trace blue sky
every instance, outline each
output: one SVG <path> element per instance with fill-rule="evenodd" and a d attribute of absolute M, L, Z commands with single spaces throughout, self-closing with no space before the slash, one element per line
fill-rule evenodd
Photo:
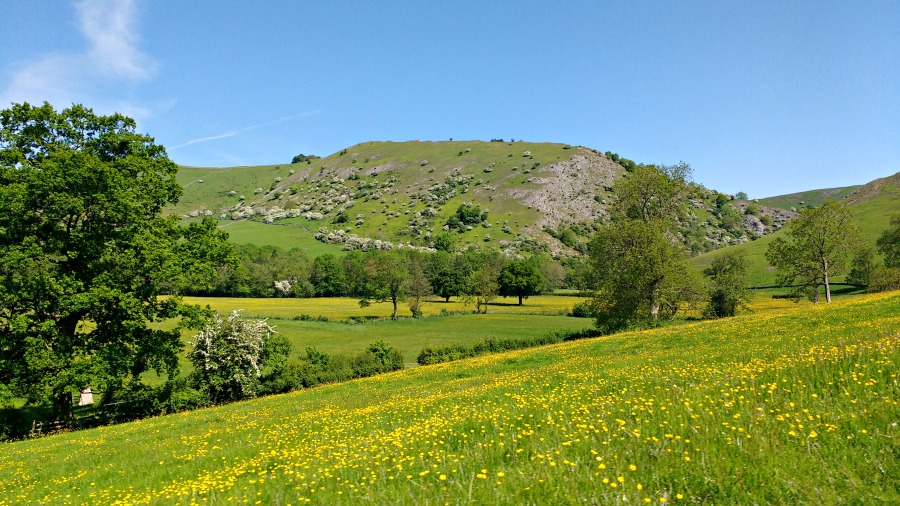
<path fill-rule="evenodd" d="M 724 192 L 745 191 L 754 197 L 862 183 L 900 171 L 900 1 L 833 2 L 810 1 L 504 2 L 238 1 L 86 0 L 74 2 L 4 2 L 0 23 L 0 104 L 49 101 L 59 108 L 80 102 L 102 113 L 121 112 L 137 119 L 140 128 L 168 148 L 171 159 L 186 165 L 219 166 L 286 163 L 297 153 L 328 155 L 355 143 L 374 140 L 516 139 L 557 142 L 613 151 L 638 162 L 671 164 L 683 160 L 693 165 L 695 181 Z"/>

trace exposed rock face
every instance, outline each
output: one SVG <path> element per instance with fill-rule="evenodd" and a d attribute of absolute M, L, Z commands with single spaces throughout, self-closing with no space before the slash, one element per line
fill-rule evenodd
<path fill-rule="evenodd" d="M 606 213 L 605 206 L 596 200 L 595 196 L 604 194 L 604 187 L 610 187 L 623 171 L 622 167 L 605 157 L 582 148 L 580 153 L 567 160 L 554 163 L 538 169 L 530 182 L 541 186 L 533 189 L 524 188 L 511 190 L 509 195 L 523 204 L 538 211 L 541 215 L 534 224 L 537 229 L 545 226 L 556 227 L 562 223 L 572 223 L 590 221 Z"/>
<path fill-rule="evenodd" d="M 743 225 L 747 230 L 756 235 L 763 235 L 766 231 L 766 227 L 757 216 L 751 215 L 744 215 L 743 221 Z"/>

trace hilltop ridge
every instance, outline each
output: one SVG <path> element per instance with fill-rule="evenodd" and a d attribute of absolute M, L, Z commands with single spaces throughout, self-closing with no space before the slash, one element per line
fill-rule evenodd
<path fill-rule="evenodd" d="M 309 238 L 344 250 L 398 247 L 431 248 L 438 235 L 444 234 L 458 249 L 474 245 L 499 249 L 508 253 L 546 251 L 558 256 L 576 255 L 585 250 L 586 242 L 595 229 L 608 218 L 616 181 L 626 176 L 635 163 L 610 152 L 556 143 L 502 142 L 494 141 L 452 141 L 362 142 L 325 157 L 292 164 L 222 168 L 182 167 L 178 178 L 185 187 L 185 196 L 172 211 L 188 218 L 206 215 L 218 218 L 229 231 L 239 230 L 232 221 L 255 227 L 254 238 L 262 235 L 259 226 L 277 224 L 289 227 L 266 228 L 268 235 L 289 229 L 305 232 Z M 737 202 L 729 195 L 727 208 L 716 201 L 721 193 L 700 187 L 700 197 L 690 202 L 690 221 L 683 223 L 683 241 L 694 254 L 731 244 L 740 244 L 776 230 L 797 213 L 749 202 Z M 481 219 L 458 224 L 454 219 L 461 207 L 478 212 Z"/>

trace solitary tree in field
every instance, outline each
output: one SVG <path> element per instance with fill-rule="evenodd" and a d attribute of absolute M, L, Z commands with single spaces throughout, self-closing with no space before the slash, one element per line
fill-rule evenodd
<path fill-rule="evenodd" d="M 470 274 L 467 283 L 465 297 L 465 303 L 474 302 L 476 306 L 476 312 L 487 314 L 488 304 L 497 297 L 499 290 L 499 285 L 497 280 L 498 274 L 497 266 L 490 262 L 485 262 L 476 270 Z"/>
<path fill-rule="evenodd" d="M 523 298 L 540 293 L 544 282 L 543 276 L 535 265 L 525 260 L 515 260 L 503 267 L 500 273 L 498 280 L 499 295 L 506 297 L 511 296 L 518 297 L 518 305 L 523 305 Z"/>
<path fill-rule="evenodd" d="M 414 252 L 410 254 L 409 263 L 409 284 L 407 292 L 407 298 L 412 317 L 417 318 L 422 316 L 422 307 L 426 302 L 427 298 L 433 294 L 432 287 L 425 272 L 425 260 L 421 253 Z"/>
<path fill-rule="evenodd" d="M 789 223 L 787 232 L 788 240 L 780 236 L 770 244 L 766 254 L 767 261 L 778 270 L 777 283 L 782 286 L 794 285 L 798 296 L 805 289 L 813 302 L 818 302 L 819 287 L 824 285 L 827 302 L 831 302 L 830 284 L 832 278 L 845 272 L 852 254 L 860 243 L 859 231 L 847 207 L 835 201 L 828 201 L 821 206 L 813 209 L 803 209 L 798 217 Z"/>
<path fill-rule="evenodd" d="M 597 326 L 609 330 L 617 330 L 636 323 L 653 323 L 660 318 L 673 316 L 684 300 L 694 298 L 695 281 L 686 265 L 686 254 L 675 238 L 678 219 L 685 214 L 687 200 L 694 190 L 689 184 L 690 166 L 682 163 L 674 166 L 637 166 L 628 177 L 617 182 L 614 188 L 618 200 L 614 206 L 612 222 L 598 232 L 589 245 L 590 263 L 598 289 L 594 304 L 597 309 Z"/>
<path fill-rule="evenodd" d="M 31 403 L 51 402 L 56 419 L 72 416 L 72 394 L 87 386 L 109 391 L 150 369 L 171 375 L 177 372 L 181 346 L 179 330 L 154 329 L 147 324 L 186 314 L 177 299 L 159 300 L 162 290 L 176 291 L 187 286 L 211 286 L 218 265 L 230 257 L 230 248 L 211 220 L 181 228 L 178 217 L 163 217 L 163 207 L 176 202 L 183 191 L 175 178 L 177 167 L 152 138 L 135 132 L 135 121 L 121 115 L 99 116 L 79 105 L 57 112 L 48 103 L 38 108 L 25 103 L 0 112 L 0 386 Z"/>

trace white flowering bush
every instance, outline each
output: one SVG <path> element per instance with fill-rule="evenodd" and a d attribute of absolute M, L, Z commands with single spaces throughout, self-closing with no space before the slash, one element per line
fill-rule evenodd
<path fill-rule="evenodd" d="M 188 356 L 194 367 L 192 379 L 196 387 L 207 394 L 211 401 L 216 403 L 256 396 L 260 384 L 259 379 L 262 374 L 262 369 L 268 360 L 287 355 L 287 343 L 285 339 L 273 340 L 275 329 L 264 320 L 244 320 L 240 311 L 233 311 L 225 320 L 219 314 L 196 335 Z"/>

